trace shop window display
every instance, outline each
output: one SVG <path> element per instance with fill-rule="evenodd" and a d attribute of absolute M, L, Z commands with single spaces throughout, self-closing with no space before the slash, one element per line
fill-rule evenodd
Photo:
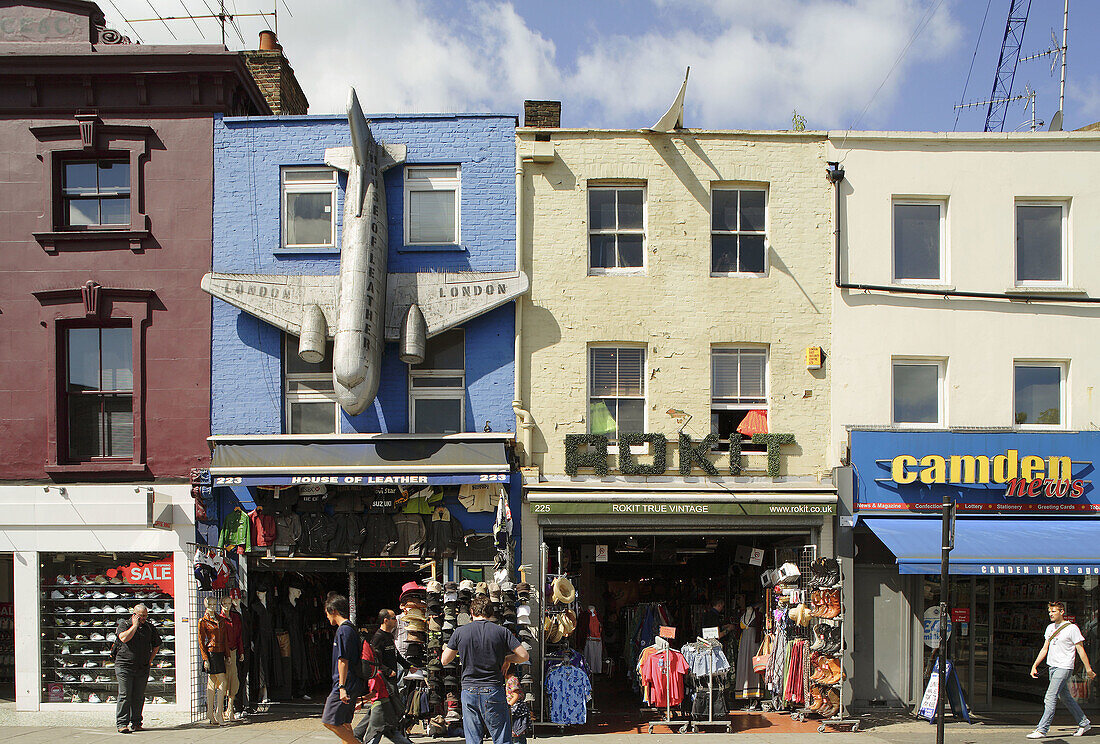
<path fill-rule="evenodd" d="M 45 703 L 115 703 L 118 688 L 112 654 L 118 623 L 131 617 L 133 605 L 144 604 L 149 611 L 149 620 L 160 633 L 162 645 L 151 666 L 146 694 L 146 704 L 175 703 L 175 651 L 173 554 L 168 553 L 45 553 L 40 565 L 42 642 L 41 647 L 42 682 L 41 701 Z"/>

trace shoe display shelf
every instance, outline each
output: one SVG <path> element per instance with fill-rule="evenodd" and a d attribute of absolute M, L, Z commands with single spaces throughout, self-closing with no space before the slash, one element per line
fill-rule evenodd
<path fill-rule="evenodd" d="M 844 628 L 843 579 L 839 562 L 831 557 L 814 561 L 810 568 L 810 578 L 805 582 L 811 601 L 811 617 L 815 618 L 812 628 L 811 664 L 814 668 L 808 677 L 811 686 L 809 706 L 797 719 L 804 722 L 809 716 L 820 717 L 819 733 L 824 733 L 830 728 L 849 727 L 853 733 L 859 730 L 859 720 L 846 717 L 846 707 L 844 702 L 845 674 L 843 670 L 845 653 Z"/>
<path fill-rule="evenodd" d="M 70 581 L 42 586 L 41 647 L 42 702 L 59 702 L 55 686 L 61 685 L 60 703 L 114 703 L 118 687 L 111 651 L 119 621 L 129 619 L 133 605 L 141 603 L 148 607 L 150 620 L 161 636 L 162 645 L 151 665 L 148 684 L 149 703 L 169 703 L 175 700 L 176 678 L 173 598 L 153 586 L 89 580 L 84 582 Z"/>

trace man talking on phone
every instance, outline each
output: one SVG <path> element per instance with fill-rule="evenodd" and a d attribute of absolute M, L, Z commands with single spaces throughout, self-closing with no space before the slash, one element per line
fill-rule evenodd
<path fill-rule="evenodd" d="M 142 714 L 151 663 L 159 650 L 161 643 L 160 635 L 149 620 L 147 608 L 141 603 L 132 608 L 131 618 L 120 620 L 116 629 L 116 641 L 114 646 L 115 670 L 118 686 L 118 698 L 116 706 L 116 725 L 119 733 L 129 733 L 142 730 Z"/>

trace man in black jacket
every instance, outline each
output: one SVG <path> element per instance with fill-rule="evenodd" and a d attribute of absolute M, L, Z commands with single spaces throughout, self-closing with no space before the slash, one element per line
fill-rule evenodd
<path fill-rule="evenodd" d="M 374 651 L 377 662 L 384 677 L 392 683 L 396 683 L 401 675 L 402 669 L 407 669 L 412 666 L 397 650 L 393 633 L 397 626 L 396 614 L 393 610 L 383 609 L 378 614 L 379 628 L 371 639 L 370 644 Z"/>

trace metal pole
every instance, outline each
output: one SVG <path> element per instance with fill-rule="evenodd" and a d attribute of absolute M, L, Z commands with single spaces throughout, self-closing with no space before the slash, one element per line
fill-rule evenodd
<path fill-rule="evenodd" d="M 1068 51 L 1068 10 L 1069 0 L 1064 0 L 1064 21 L 1062 45 L 1061 65 L 1059 109 L 1065 117 L 1064 106 L 1065 80 L 1066 78 L 1066 58 Z"/>
<path fill-rule="evenodd" d="M 949 612 L 948 608 L 949 596 L 948 576 L 949 572 L 949 555 L 951 547 L 950 523 L 952 502 L 949 492 L 945 487 L 942 506 L 942 529 L 941 554 L 939 638 L 938 658 L 939 668 L 939 677 L 936 714 L 937 721 L 936 744 L 944 744 L 945 708 L 947 673 L 947 651 Z"/>

